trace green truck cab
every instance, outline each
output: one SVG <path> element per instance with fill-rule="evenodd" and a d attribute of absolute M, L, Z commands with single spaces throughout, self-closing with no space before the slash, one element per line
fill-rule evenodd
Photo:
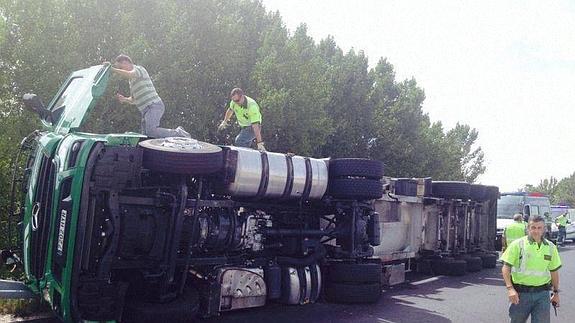
<path fill-rule="evenodd" d="M 30 94 L 24 96 L 25 105 L 40 116 L 44 128 L 25 140 L 29 153 L 23 178 L 23 193 L 16 204 L 21 205 L 21 257 L 29 289 L 49 302 L 56 316 L 65 322 L 94 321 L 132 322 L 185 321 L 195 316 L 210 317 L 224 311 L 261 306 L 269 301 L 301 305 L 315 302 L 323 289 L 326 299 L 336 302 L 375 302 L 381 294 L 381 262 L 373 258 L 373 246 L 379 245 L 379 216 L 374 210 L 372 201 L 382 196 L 383 166 L 378 162 L 365 159 L 319 159 L 210 144 L 187 138 L 149 138 L 138 133 L 100 134 L 82 133 L 80 129 L 99 98 L 105 93 L 111 74 L 110 65 L 98 65 L 72 73 L 48 105 L 44 106 L 39 98 Z M 345 278 L 349 270 L 362 273 L 357 277 Z M 341 293 L 342 287 L 353 292 Z"/>

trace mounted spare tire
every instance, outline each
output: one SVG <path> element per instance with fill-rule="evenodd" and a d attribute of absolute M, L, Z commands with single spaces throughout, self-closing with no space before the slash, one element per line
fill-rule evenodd
<path fill-rule="evenodd" d="M 151 170 L 156 171 L 178 174 L 200 175 L 214 173 L 223 169 L 223 152 L 221 148 L 215 145 L 188 138 L 180 137 L 168 137 L 142 141 L 138 144 L 144 149 L 143 156 L 143 166 Z"/>
<path fill-rule="evenodd" d="M 381 179 L 383 176 L 383 163 L 376 160 L 357 158 L 341 158 L 329 160 L 329 178 L 354 177 L 360 177 L 374 179 Z"/>
<path fill-rule="evenodd" d="M 432 181 L 432 188 L 433 196 L 435 197 L 451 199 L 460 199 L 465 200 L 469 199 L 470 195 L 471 188 L 471 184 L 466 182 L 454 181 Z"/>
<path fill-rule="evenodd" d="M 336 179 L 330 179 L 328 185 L 328 190 L 330 195 L 336 198 L 344 199 L 367 200 L 382 198 L 383 193 L 383 185 L 379 180 L 373 179 L 351 178 L 340 178 Z"/>

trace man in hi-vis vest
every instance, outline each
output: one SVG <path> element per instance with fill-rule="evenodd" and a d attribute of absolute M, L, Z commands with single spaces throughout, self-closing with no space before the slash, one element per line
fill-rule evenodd
<path fill-rule="evenodd" d="M 523 219 L 523 214 L 518 213 L 513 216 L 514 222 L 508 225 L 505 229 L 503 233 L 502 246 L 502 251 L 505 251 L 506 247 L 510 245 L 513 241 L 522 237 L 526 235 L 526 225 Z"/>
<path fill-rule="evenodd" d="M 530 315 L 532 322 L 550 322 L 550 305 L 559 306 L 559 274 L 558 270 L 561 266 L 561 262 L 557 248 L 553 243 L 544 238 L 545 228 L 545 219 L 541 216 L 537 215 L 529 217 L 528 228 L 528 235 L 513 241 L 507 248 L 500 259 L 503 263 L 502 274 L 507 290 L 510 303 L 509 310 L 510 323 L 526 322 Z M 551 287 L 553 292 L 550 297 Z"/>

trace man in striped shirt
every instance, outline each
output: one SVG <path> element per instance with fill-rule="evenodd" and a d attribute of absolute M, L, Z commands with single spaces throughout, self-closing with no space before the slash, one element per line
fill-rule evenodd
<path fill-rule="evenodd" d="M 133 64 L 132 60 L 126 55 L 118 55 L 112 68 L 113 72 L 123 78 L 128 79 L 130 87 L 130 96 L 126 97 L 118 93 L 116 96 L 119 102 L 135 105 L 142 114 L 141 125 L 141 129 L 142 133 L 150 137 L 156 138 L 167 137 L 191 137 L 181 126 L 174 129 L 160 128 L 160 121 L 165 111 L 165 107 L 154 86 L 148 73 L 144 67 Z"/>

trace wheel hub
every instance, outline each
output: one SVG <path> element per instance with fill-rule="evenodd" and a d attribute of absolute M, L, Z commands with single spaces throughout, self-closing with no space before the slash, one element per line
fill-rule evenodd
<path fill-rule="evenodd" d="M 183 151 L 196 150 L 202 149 L 203 147 L 198 140 L 189 138 L 181 137 L 169 137 L 164 139 L 160 144 L 161 146 L 179 150 Z"/>

